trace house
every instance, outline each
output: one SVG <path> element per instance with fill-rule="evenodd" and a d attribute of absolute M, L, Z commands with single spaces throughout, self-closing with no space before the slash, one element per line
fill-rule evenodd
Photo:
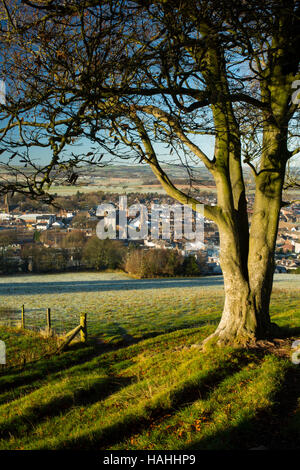
<path fill-rule="evenodd" d="M 74 216 L 75 218 L 76 213 L 72 211 L 67 211 L 63 209 L 59 211 L 58 216 L 61 218 L 66 219 L 70 221 Z"/>
<path fill-rule="evenodd" d="M 160 249 L 171 249 L 172 247 L 171 243 L 168 242 L 168 241 L 161 239 L 155 239 L 151 241 L 151 240 L 144 239 L 144 244 L 145 246 Z"/>
<path fill-rule="evenodd" d="M 296 242 L 294 243 L 295 253 L 299 254 L 297 253 L 300 253 L 300 242 Z"/>
<path fill-rule="evenodd" d="M 13 215 L 8 213 L 0 213 L 0 220 L 3 221 L 5 220 L 6 221 L 13 219 Z"/>
<path fill-rule="evenodd" d="M 294 252 L 295 250 L 295 246 L 291 243 L 287 241 L 286 241 L 284 245 L 281 248 L 284 253 L 290 252 Z"/>
<path fill-rule="evenodd" d="M 185 246 L 185 250 L 188 251 L 196 251 L 201 250 L 205 248 L 205 244 L 203 242 L 199 241 L 195 241 L 193 242 L 186 242 Z"/>
<path fill-rule="evenodd" d="M 54 214 L 46 214 L 30 213 L 26 213 L 18 216 L 19 219 L 23 220 L 26 224 L 27 226 L 34 225 L 34 224 L 47 222 L 50 226 L 56 219 L 56 215 Z"/>
<path fill-rule="evenodd" d="M 54 214 L 38 214 L 36 219 L 37 223 L 48 223 L 50 227 L 56 220 L 56 215 Z"/>
<path fill-rule="evenodd" d="M 41 231 L 46 230 L 48 230 L 50 227 L 49 223 L 45 222 L 40 222 L 34 225 L 34 227 L 35 229 L 40 231 L 41 229 Z"/>
<path fill-rule="evenodd" d="M 222 271 L 220 265 L 214 262 L 212 263 L 207 263 L 207 265 L 206 265 L 209 272 L 213 274 L 222 274 Z"/>
<path fill-rule="evenodd" d="M 148 247 L 154 247 L 156 246 L 154 242 L 149 239 L 148 241 L 148 239 L 144 239 L 144 245 Z"/>
<path fill-rule="evenodd" d="M 52 225 L 53 228 L 59 228 L 57 229 L 64 228 L 65 228 L 65 224 L 63 222 L 56 220 Z"/>
<path fill-rule="evenodd" d="M 276 265 L 274 272 L 277 273 L 287 273 L 287 269 L 283 266 L 279 265 Z"/>

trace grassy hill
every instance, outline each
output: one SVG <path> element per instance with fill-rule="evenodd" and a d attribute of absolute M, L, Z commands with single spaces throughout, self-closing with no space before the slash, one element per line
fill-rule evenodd
<path fill-rule="evenodd" d="M 53 355 L 57 345 L 55 339 L 45 339 L 30 331 L 23 332 L 5 327 L 0 327 L 0 338 L 6 342 L 9 365 L 0 374 L 0 449 L 119 449 L 123 450 L 138 449 L 182 450 L 207 449 L 248 449 L 261 446 L 269 448 L 300 448 L 300 366 L 291 362 L 291 341 L 300 337 L 300 292 L 280 283 L 274 289 L 271 308 L 272 318 L 285 330 L 285 339 L 271 343 L 264 342 L 254 349 L 243 350 L 228 348 L 203 351 L 196 346 L 214 329 L 221 311 L 222 291 L 220 287 L 182 288 L 181 295 L 184 300 L 179 306 L 177 289 L 156 289 L 156 306 L 148 290 L 131 290 L 131 297 L 137 299 L 128 322 L 129 303 L 125 301 L 129 293 L 114 291 L 120 309 L 118 326 L 115 321 L 101 325 L 101 315 L 98 309 L 98 327 L 92 322 L 88 345 L 75 344 L 63 353 Z M 139 311 L 139 303 L 143 297 L 153 314 L 150 320 L 134 313 Z M 122 309 L 125 317 L 126 327 L 121 323 Z M 106 331 L 101 335 L 101 327 Z"/>

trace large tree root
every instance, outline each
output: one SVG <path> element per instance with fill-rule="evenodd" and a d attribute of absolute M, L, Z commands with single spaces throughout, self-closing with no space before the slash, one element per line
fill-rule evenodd
<path fill-rule="evenodd" d="M 217 328 L 217 330 L 205 339 L 203 341 L 199 346 L 204 349 L 215 346 L 223 347 L 225 346 L 229 346 L 245 348 L 250 348 L 254 347 L 262 341 L 266 341 L 271 340 L 276 337 L 280 337 L 282 331 L 280 327 L 274 323 L 270 323 L 269 327 L 263 335 L 259 334 L 259 333 L 247 330 L 245 327 L 233 329 L 234 328 Z"/>

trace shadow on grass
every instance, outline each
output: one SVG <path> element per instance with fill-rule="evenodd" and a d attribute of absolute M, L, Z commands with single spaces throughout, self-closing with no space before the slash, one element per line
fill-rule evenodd
<path fill-rule="evenodd" d="M 48 358 L 41 359 L 27 364 L 22 368 L 12 368 L 4 369 L 0 377 L 0 393 L 6 392 L 21 386 L 28 385 L 35 381 L 46 379 L 45 376 L 66 370 L 72 367 L 81 365 L 108 352 L 127 347 L 130 344 L 136 344 L 148 338 L 157 336 L 163 333 L 147 335 L 138 339 L 128 339 L 129 335 L 121 340 L 114 344 L 105 343 L 95 337 L 89 339 L 88 346 L 84 346 L 80 343 L 71 345 L 68 350 L 58 354 L 54 354 Z M 123 329 L 122 334 L 125 335 L 125 330 Z M 37 383 L 37 388 L 41 385 Z"/>
<path fill-rule="evenodd" d="M 0 404 L 9 400 L 6 395 L 4 402 L 1 398 L 1 394 L 12 390 L 17 391 L 17 388 L 29 385 L 36 381 L 43 380 L 49 375 L 64 371 L 72 367 L 82 365 L 87 362 L 106 353 L 127 348 L 129 346 L 138 344 L 145 340 L 162 336 L 167 335 L 176 331 L 182 331 L 186 330 L 186 326 L 179 328 L 169 329 L 165 331 L 153 332 L 145 333 L 142 337 L 136 338 L 131 335 L 121 326 L 117 323 L 113 324 L 114 331 L 123 338 L 114 343 L 108 343 L 101 341 L 101 334 L 90 338 L 86 347 L 80 343 L 74 344 L 66 351 L 58 355 L 55 354 L 46 359 L 41 359 L 32 363 L 29 363 L 21 369 L 4 369 L 0 377 Z M 207 324 L 207 321 L 198 321 L 194 328 Z M 15 392 L 11 399 L 16 399 L 17 395 Z M 39 388 L 41 384 L 37 383 L 36 388 Z M 139 353 L 132 353 L 132 356 Z"/>
<path fill-rule="evenodd" d="M 221 362 L 219 367 L 210 372 L 200 379 L 198 383 L 191 383 L 187 382 L 177 389 L 171 391 L 170 396 L 171 405 L 168 407 L 164 407 L 159 404 L 146 406 L 143 415 L 126 415 L 120 418 L 120 421 L 113 425 L 105 427 L 101 426 L 91 432 L 88 431 L 79 437 L 66 439 L 59 442 L 55 448 L 57 450 L 63 449 L 72 450 L 89 450 L 104 449 L 116 443 L 121 442 L 134 434 L 139 433 L 146 429 L 158 419 L 160 423 L 164 418 L 177 413 L 178 409 L 189 406 L 194 402 L 200 399 L 206 399 L 211 392 L 225 379 L 231 375 L 239 371 L 247 364 L 253 361 L 253 357 L 251 358 L 242 355 L 239 350 L 232 355 L 239 360 L 230 362 L 225 360 Z"/>
<path fill-rule="evenodd" d="M 219 318 L 214 319 L 208 319 L 198 320 L 194 323 L 190 322 L 180 326 L 177 325 L 173 327 L 163 328 L 160 330 L 144 332 L 141 336 L 136 337 L 131 334 L 119 323 L 115 322 L 108 324 L 106 324 L 104 328 L 99 327 L 99 331 L 93 330 L 94 338 L 94 343 L 102 345 L 108 349 L 118 349 L 140 343 L 142 341 L 153 338 L 174 333 L 180 331 L 195 329 L 195 330 L 204 326 L 211 325 L 215 325 L 219 322 Z M 114 342 L 105 342 L 100 339 L 107 336 L 118 339 Z"/>
<path fill-rule="evenodd" d="M 34 425 L 41 422 L 41 420 L 59 415 L 74 406 L 86 406 L 91 405 L 106 398 L 132 382 L 132 377 L 107 377 L 105 378 L 100 378 L 94 382 L 88 389 L 83 389 L 75 390 L 72 395 L 63 395 L 55 398 L 44 404 L 40 404 L 31 407 L 24 413 L 9 420 L 0 427 L 0 437 L 5 439 L 10 434 L 16 436 L 27 431 L 32 431 Z"/>
<path fill-rule="evenodd" d="M 300 327 L 291 327 L 287 325 L 285 325 L 280 328 L 280 334 L 279 336 L 283 338 L 291 338 L 297 336 L 300 338 Z"/>
<path fill-rule="evenodd" d="M 274 405 L 269 408 L 259 411 L 255 418 L 243 420 L 238 426 L 233 426 L 223 431 L 217 432 L 211 436 L 194 441 L 192 444 L 181 448 L 181 450 L 246 450 L 262 448 L 272 450 L 279 450 L 300 449 L 300 426 L 296 424 L 295 411 L 297 409 L 300 390 L 300 369 L 291 365 L 287 372 L 283 383 L 273 400 Z"/>
<path fill-rule="evenodd" d="M 6 392 L 21 386 L 28 385 L 32 382 L 45 379 L 49 374 L 62 371 L 76 365 L 81 364 L 91 359 L 97 355 L 97 353 L 93 347 L 84 347 L 75 345 L 68 351 L 60 355 L 54 355 L 49 358 L 40 360 L 36 362 L 27 364 L 23 369 L 7 369 L 0 377 L 0 393 Z"/>
<path fill-rule="evenodd" d="M 152 279 L 133 279 L 129 278 L 125 279 L 95 280 L 83 281 L 75 280 L 36 282 L 21 282 L 13 284 L 4 282 L 0 283 L 0 295 L 10 296 L 23 295 L 32 295 L 53 294 L 66 293 L 91 292 L 123 291 L 134 290 L 161 289 L 177 289 L 183 287 L 208 287 L 210 286 L 223 287 L 223 276 L 211 276 L 209 277 L 162 278 Z"/>

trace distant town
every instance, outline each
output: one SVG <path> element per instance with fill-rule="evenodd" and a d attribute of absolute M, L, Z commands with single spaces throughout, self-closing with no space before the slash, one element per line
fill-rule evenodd
<path fill-rule="evenodd" d="M 119 195 L 124 193 L 120 187 L 119 192 L 97 191 L 82 192 L 80 185 L 69 195 L 58 194 L 53 207 L 29 199 L 22 195 L 7 195 L 0 200 L 0 270 L 2 274 L 9 272 L 34 272 L 33 249 L 36 256 L 47 258 L 42 272 L 73 269 L 93 268 L 84 255 L 84 246 L 87 247 L 87 242 L 96 237 L 96 226 L 100 218 L 96 216 L 97 206 L 101 203 L 111 203 L 118 207 Z M 200 273 L 205 274 L 222 274 L 219 259 L 219 235 L 217 226 L 212 222 L 204 218 L 204 240 L 193 242 L 184 238 L 178 239 L 174 238 L 174 227 L 172 223 L 172 213 L 170 213 L 171 236 L 169 240 L 161 239 L 152 239 L 150 234 L 145 239 L 132 241 L 127 239 L 117 241 L 125 247 L 130 245 L 145 251 L 154 250 L 175 250 L 182 258 L 192 257 L 201 262 Z M 300 203 L 295 203 L 281 210 L 275 257 L 276 266 L 275 273 L 300 272 Z M 152 204 L 171 206 L 178 203 L 171 198 L 159 192 L 136 192 L 125 192 L 130 205 L 139 203 L 145 205 L 150 212 Z M 217 204 L 216 196 L 213 190 L 201 190 L 201 204 Z M 247 197 L 250 224 L 253 210 L 254 197 L 251 193 Z M 52 262 L 48 259 L 52 252 Z M 93 190 L 94 176 L 91 181 Z"/>

